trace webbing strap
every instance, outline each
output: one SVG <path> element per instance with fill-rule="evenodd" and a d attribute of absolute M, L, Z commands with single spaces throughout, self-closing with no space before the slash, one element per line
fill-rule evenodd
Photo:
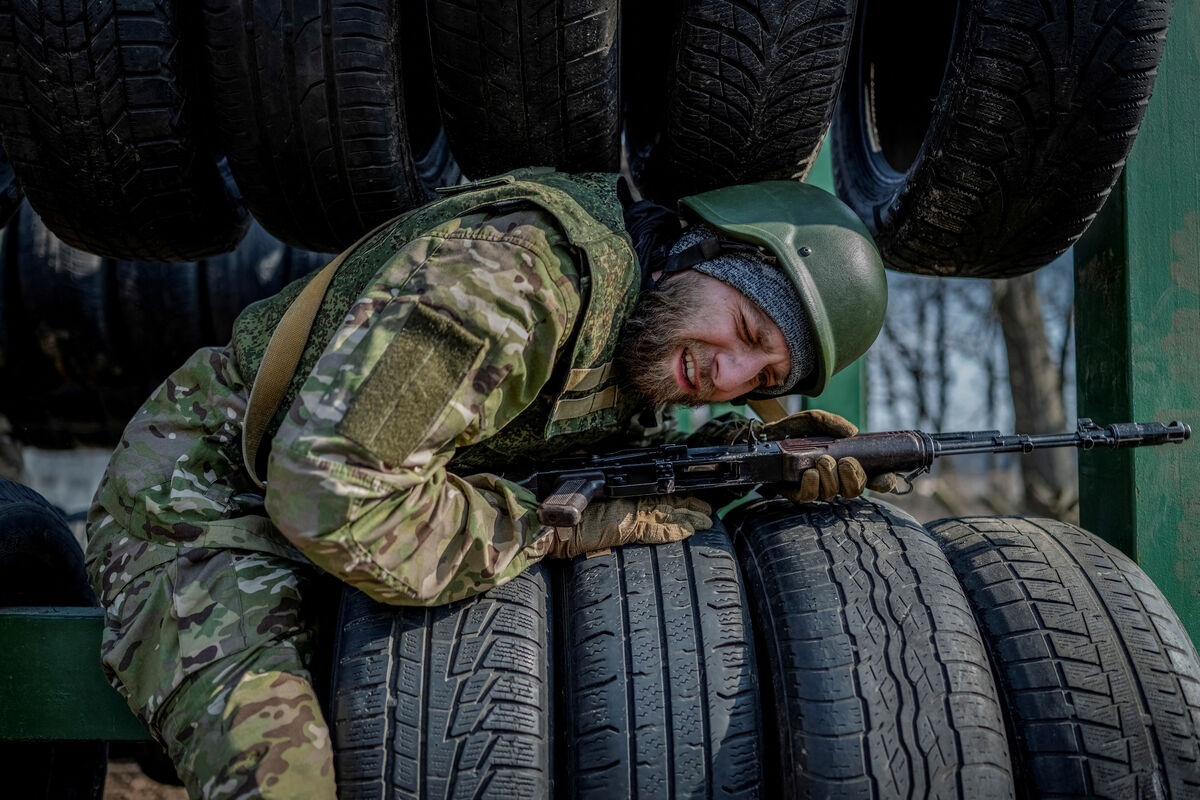
<path fill-rule="evenodd" d="M 776 397 L 770 398 L 753 399 L 748 400 L 748 404 L 751 408 L 764 422 L 768 423 L 775 422 L 789 415 L 782 402 Z"/>
<path fill-rule="evenodd" d="M 336 257 L 312 278 L 286 310 L 271 337 L 265 350 L 250 393 L 243 428 L 242 451 L 243 464 L 250 478 L 261 488 L 266 485 L 257 475 L 256 462 L 262 438 L 290 385 L 306 345 L 308 337 L 327 288 L 336 272 L 347 256 L 382 229 L 394 223 L 389 220 L 370 231 Z"/>

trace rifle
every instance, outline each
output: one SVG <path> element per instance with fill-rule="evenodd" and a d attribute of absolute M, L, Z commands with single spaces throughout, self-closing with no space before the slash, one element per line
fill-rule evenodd
<path fill-rule="evenodd" d="M 1002 435 L 996 430 L 938 433 L 909 430 L 859 434 L 848 438 L 818 437 L 747 442 L 721 446 L 689 447 L 683 444 L 620 451 L 608 454 L 572 456 L 551 460 L 519 483 L 533 490 L 541 501 L 537 516 L 543 524 L 562 528 L 577 525 L 585 508 L 592 500 L 731 488 L 751 489 L 760 484 L 795 482 L 825 453 L 837 459 L 855 457 L 868 475 L 890 472 L 907 472 L 906 480 L 929 470 L 936 457 L 974 453 L 1028 453 L 1041 448 L 1068 447 L 1089 450 L 1097 447 L 1122 448 L 1178 443 L 1190 438 L 1190 426 L 1177 420 L 1169 423 L 1118 423 L 1102 427 L 1085 418 L 1079 419 L 1075 433 Z"/>

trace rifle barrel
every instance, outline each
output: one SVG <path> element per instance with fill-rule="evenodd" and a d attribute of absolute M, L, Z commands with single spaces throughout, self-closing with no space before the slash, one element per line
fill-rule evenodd
<path fill-rule="evenodd" d="M 693 448 L 681 444 L 557 459 L 519 481 L 542 499 L 538 514 L 543 524 L 567 528 L 578 524 L 590 500 L 723 488 L 751 487 L 755 485 L 799 481 L 804 471 L 814 466 L 823 455 L 856 458 L 869 476 L 887 472 L 927 471 L 936 457 L 972 453 L 1028 452 L 1048 447 L 1109 448 L 1178 443 L 1190 438 L 1190 427 L 1182 422 L 1160 423 L 1119 423 L 1101 428 L 1088 419 L 1080 419 L 1075 433 L 1025 434 L 1003 434 L 994 430 L 931 434 L 913 430 L 870 433 L 844 438 L 816 437 Z"/>
<path fill-rule="evenodd" d="M 1012 452 L 1029 453 L 1036 449 L 1063 447 L 1074 447 L 1086 450 L 1097 447 L 1124 448 L 1182 442 L 1190 437 L 1190 425 L 1177 421 L 1166 423 L 1118 423 L 1101 428 L 1088 419 L 1080 419 L 1077 430 L 1073 433 L 1019 434 L 1004 435 L 996 431 L 974 431 L 931 434 L 934 457 L 959 454 Z"/>

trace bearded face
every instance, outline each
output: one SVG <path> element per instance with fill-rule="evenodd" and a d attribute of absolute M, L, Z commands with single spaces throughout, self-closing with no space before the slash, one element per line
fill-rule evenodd
<path fill-rule="evenodd" d="M 699 405 L 730 400 L 782 383 L 791 368 L 791 355 L 779 327 L 749 298 L 726 283 L 692 270 L 668 277 L 640 298 L 637 308 L 622 330 L 621 349 L 615 361 L 626 383 L 657 404 Z"/>
<path fill-rule="evenodd" d="M 641 296 L 632 316 L 626 321 L 615 362 L 626 383 L 658 405 L 679 404 L 697 406 L 709 403 L 713 390 L 711 379 L 712 351 L 686 333 L 695 326 L 697 315 L 703 307 L 703 286 L 698 273 L 686 272 L 665 281 Z M 693 382 L 697 390 L 689 392 L 682 388 L 677 378 L 679 367 L 676 362 L 685 354 L 685 378 Z"/>

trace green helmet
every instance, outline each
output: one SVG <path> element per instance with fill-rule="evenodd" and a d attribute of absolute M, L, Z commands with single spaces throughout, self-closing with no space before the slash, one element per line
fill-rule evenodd
<path fill-rule="evenodd" d="M 887 301 L 887 286 L 882 261 L 868 230 L 852 210 L 833 195 L 814 186 L 795 181 L 778 180 L 724 187 L 680 199 L 682 213 L 703 222 L 731 239 L 763 247 L 770 252 L 794 284 L 811 325 L 817 364 L 792 390 L 814 397 L 824 390 L 830 378 L 868 350 L 882 327 Z"/>

